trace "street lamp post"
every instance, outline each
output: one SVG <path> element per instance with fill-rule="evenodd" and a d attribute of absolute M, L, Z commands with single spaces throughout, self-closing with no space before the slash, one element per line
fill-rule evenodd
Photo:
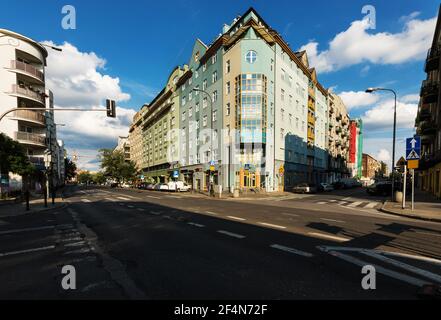
<path fill-rule="evenodd" d="M 201 89 L 195 88 L 193 88 L 192 91 L 204 93 L 207 97 L 209 102 L 210 102 L 210 122 L 211 126 L 210 137 L 211 144 L 210 151 L 210 157 L 211 159 L 210 164 L 210 168 L 211 170 L 211 165 L 213 161 L 213 102 L 211 98 L 211 95 L 206 91 Z M 210 169 L 210 186 L 209 184 L 210 189 L 209 191 L 211 195 L 213 192 L 213 173 Z"/>
<path fill-rule="evenodd" d="M 395 157 L 396 127 L 396 116 L 397 100 L 397 96 L 395 91 L 391 89 L 385 88 L 369 88 L 364 92 L 368 93 L 372 93 L 376 91 L 388 91 L 393 93 L 394 95 L 394 112 L 393 133 L 393 140 L 392 161 L 392 182 L 391 186 L 392 196 L 392 201 L 396 200 L 395 199 L 394 193 L 395 179 L 395 174 L 394 176 L 395 170 Z"/>

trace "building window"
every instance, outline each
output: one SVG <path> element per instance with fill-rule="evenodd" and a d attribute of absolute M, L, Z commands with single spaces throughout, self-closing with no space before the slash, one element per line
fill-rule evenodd
<path fill-rule="evenodd" d="M 199 112 L 199 103 L 196 103 L 195 108 L 195 112 Z"/>
<path fill-rule="evenodd" d="M 199 73 L 196 69 L 195 74 L 195 78 L 197 79 L 199 75 Z"/>
<path fill-rule="evenodd" d="M 192 91 L 190 91 L 189 94 L 189 101 L 193 100 L 192 99 Z"/>
<path fill-rule="evenodd" d="M 203 100 L 203 108 L 204 110 L 207 106 L 208 102 L 206 97 L 204 97 Z"/>
<path fill-rule="evenodd" d="M 281 109 L 281 120 L 284 121 L 284 109 Z"/>
<path fill-rule="evenodd" d="M 203 82 L 203 87 L 202 85 L 203 90 L 206 90 L 207 88 L 207 79 L 204 79 Z"/>
<path fill-rule="evenodd" d="M 230 103 L 227 103 L 226 106 L 226 114 L 227 116 L 230 115 L 231 110 Z"/>
<path fill-rule="evenodd" d="M 229 59 L 226 63 L 226 73 L 229 73 L 231 69 L 231 64 Z"/>
<path fill-rule="evenodd" d="M 191 106 L 188 111 L 188 114 L 189 118 L 192 117 L 192 110 L 193 110 Z"/>
<path fill-rule="evenodd" d="M 217 71 L 214 71 L 212 75 L 212 83 L 215 83 L 217 80 Z"/>
<path fill-rule="evenodd" d="M 203 127 L 206 127 L 207 125 L 207 116 L 205 116 L 207 115 L 203 116 Z"/>
<path fill-rule="evenodd" d="M 284 139 L 285 135 L 284 133 L 284 129 L 282 127 L 280 130 L 281 139 Z"/>
<path fill-rule="evenodd" d="M 217 120 L 217 112 L 218 111 L 214 110 L 212 116 L 212 120 L 213 122 Z"/>
<path fill-rule="evenodd" d="M 271 65 L 270 66 L 272 72 L 274 68 L 274 61 L 275 60 L 271 59 Z"/>
<path fill-rule="evenodd" d="M 281 101 L 284 101 L 285 99 L 285 92 L 282 88 L 281 90 Z"/>
<path fill-rule="evenodd" d="M 231 85 L 229 81 L 226 83 L 226 94 L 230 94 L 231 90 Z"/>
<path fill-rule="evenodd" d="M 198 92 L 199 88 L 199 85 L 195 86 L 195 88 L 197 90 L 194 90 L 195 94 L 195 96 L 198 96 L 199 94 L 199 90 Z"/>
<path fill-rule="evenodd" d="M 281 69 L 281 80 L 284 81 L 285 81 L 286 77 L 286 73 L 284 69 Z"/>
<path fill-rule="evenodd" d="M 185 106 L 186 102 L 186 98 L 184 95 L 182 98 L 182 105 Z"/>
<path fill-rule="evenodd" d="M 204 63 L 203 66 L 203 72 L 205 72 L 207 67 L 206 63 Z"/>
<path fill-rule="evenodd" d="M 257 58 L 257 53 L 255 51 L 251 50 L 247 52 L 246 57 L 246 61 L 251 64 L 255 63 L 255 62 Z"/>
<path fill-rule="evenodd" d="M 217 91 L 214 91 L 212 94 L 212 101 L 214 104 L 217 100 L 218 96 Z"/>
<path fill-rule="evenodd" d="M 212 57 L 212 64 L 215 64 L 217 61 L 217 54 L 214 54 Z"/>
<path fill-rule="evenodd" d="M 186 114 L 185 110 L 182 114 L 182 121 L 185 121 L 186 119 Z"/>

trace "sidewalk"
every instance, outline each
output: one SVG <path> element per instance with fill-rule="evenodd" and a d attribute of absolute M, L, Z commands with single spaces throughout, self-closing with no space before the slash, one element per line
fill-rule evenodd
<path fill-rule="evenodd" d="M 29 214 L 36 213 L 57 208 L 57 209 L 65 207 L 65 202 L 60 194 L 57 194 L 54 205 L 52 205 L 52 198 L 48 198 L 47 203 L 47 207 L 44 206 L 44 198 L 34 199 L 30 200 L 30 210 L 26 211 L 26 202 L 13 203 L 9 202 L 3 203 L 0 202 L 0 218 L 4 217 L 13 216 L 17 216 L 25 214 Z"/>
<path fill-rule="evenodd" d="M 406 200 L 406 209 L 402 209 L 402 204 L 396 202 L 386 201 L 383 205 L 380 210 L 385 213 L 417 219 L 435 222 L 441 222 L 441 201 L 429 194 L 418 190 L 415 193 L 415 202 L 414 211 L 411 210 L 411 202 Z"/>

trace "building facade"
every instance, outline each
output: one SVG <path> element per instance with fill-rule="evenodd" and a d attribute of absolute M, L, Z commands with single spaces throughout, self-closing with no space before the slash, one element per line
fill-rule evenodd
<path fill-rule="evenodd" d="M 362 156 L 362 177 L 372 179 L 379 175 L 381 170 L 381 163 L 374 158 L 368 154 L 363 153 Z"/>
<path fill-rule="evenodd" d="M 441 6 L 440 9 L 431 48 L 428 52 L 424 69 L 427 75 L 421 86 L 420 97 L 418 112 L 415 123 L 417 135 L 421 136 L 421 158 L 418 171 L 419 181 L 419 185 L 422 190 L 427 191 L 441 199 L 441 100 L 440 79 L 441 61 L 440 57 L 441 53 Z"/>
<path fill-rule="evenodd" d="M 138 112 L 134 115 L 132 123 L 129 129 L 129 133 L 128 140 L 130 148 L 130 160 L 132 160 L 138 170 L 142 169 L 144 164 L 143 159 L 143 141 L 142 128 L 141 123 L 142 125 L 142 119 L 148 109 L 148 105 L 144 104 Z"/>
<path fill-rule="evenodd" d="M 351 177 L 361 178 L 362 174 L 362 165 L 363 143 L 363 125 L 361 119 L 356 119 L 354 120 L 350 120 L 349 127 L 349 165 L 348 165 L 350 172 Z"/>
<path fill-rule="evenodd" d="M 63 182 L 55 178 L 59 176 L 57 171 L 59 167 L 57 152 L 58 144 L 56 138 L 56 127 L 53 116 L 53 111 L 46 112 L 44 108 L 53 108 L 53 95 L 45 86 L 45 69 L 48 52 L 41 44 L 27 37 L 5 29 L 0 29 L 0 110 L 0 114 L 12 108 L 32 108 L 32 110 L 19 110 L 9 114 L 0 121 L 0 131 L 23 145 L 30 162 L 39 170 L 53 169 L 54 186 Z M 13 175 L 8 175 L 10 180 L 21 181 L 21 177 Z M 21 182 L 15 185 L 21 187 Z M 31 184 L 31 189 L 35 186 Z"/>
<path fill-rule="evenodd" d="M 328 132 L 327 136 L 328 152 L 328 182 L 332 183 L 341 179 L 347 178 L 351 175 L 348 169 L 349 157 L 350 135 L 349 116 L 346 107 L 340 97 L 333 92 L 329 92 L 328 97 Z"/>
<path fill-rule="evenodd" d="M 297 183 L 303 182 L 320 183 L 328 180 L 329 146 L 329 114 L 328 93 L 318 81 L 315 69 L 310 68 L 306 52 L 294 52 L 278 33 L 265 22 L 254 9 L 250 8 L 246 13 L 223 26 L 222 33 L 208 45 L 196 39 L 188 64 L 176 68 L 169 77 L 167 85 L 149 105 L 148 110 L 142 118 L 143 146 L 143 170 L 146 176 L 153 177 L 156 182 L 165 182 L 172 178 L 183 179 L 197 190 L 232 191 L 264 190 L 268 192 L 288 190 Z M 335 157 L 340 151 L 343 166 L 347 157 L 346 140 L 349 121 L 345 108 L 339 108 L 343 110 L 341 120 L 334 120 L 342 125 L 340 148 L 335 150 Z M 135 130 L 136 121 L 130 129 Z"/>

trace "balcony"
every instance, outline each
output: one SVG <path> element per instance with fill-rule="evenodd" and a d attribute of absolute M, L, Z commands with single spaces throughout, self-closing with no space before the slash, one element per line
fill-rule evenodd
<path fill-rule="evenodd" d="M 12 118 L 19 120 L 27 121 L 30 122 L 44 126 L 45 126 L 46 122 L 46 120 L 45 115 L 40 112 L 36 111 L 24 110 L 19 110 L 12 113 Z"/>
<path fill-rule="evenodd" d="M 31 77 L 35 78 L 41 82 L 44 82 L 44 74 L 32 65 L 19 61 L 15 60 L 11 60 L 11 69 L 22 71 L 26 74 L 31 76 Z"/>
<path fill-rule="evenodd" d="M 431 121 L 425 121 L 421 124 L 419 132 L 423 135 L 433 136 L 436 134 L 437 128 L 435 122 Z"/>
<path fill-rule="evenodd" d="M 430 110 L 426 109 L 422 109 L 419 114 L 417 118 L 419 122 L 420 121 L 424 121 L 432 119 L 431 118 L 431 114 Z"/>
<path fill-rule="evenodd" d="M 18 95 L 32 100 L 40 103 L 45 106 L 45 94 L 34 91 L 29 88 L 17 85 L 13 84 L 15 85 L 12 85 L 12 89 L 11 94 L 16 95 Z"/>
<path fill-rule="evenodd" d="M 15 133 L 15 139 L 21 143 L 25 144 L 38 145 L 36 146 L 46 147 L 46 141 L 45 137 L 38 134 L 19 131 Z"/>
<path fill-rule="evenodd" d="M 423 103 L 423 104 L 434 103 L 438 101 L 439 89 L 439 82 L 434 80 L 424 80 L 421 87 L 420 96 L 422 97 Z"/>
<path fill-rule="evenodd" d="M 426 60 L 424 69 L 426 73 L 427 73 L 431 71 L 436 70 L 439 68 L 440 56 L 440 46 L 436 46 L 436 47 L 429 49 L 428 52 Z"/>

